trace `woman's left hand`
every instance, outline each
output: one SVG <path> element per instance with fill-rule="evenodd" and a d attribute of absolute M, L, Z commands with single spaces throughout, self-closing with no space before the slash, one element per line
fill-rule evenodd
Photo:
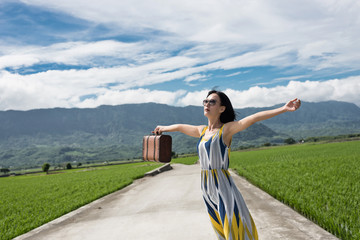
<path fill-rule="evenodd" d="M 296 98 L 290 101 L 285 104 L 284 109 L 287 111 L 291 111 L 289 112 L 296 111 L 299 107 L 300 109 L 301 103 L 300 99 Z"/>

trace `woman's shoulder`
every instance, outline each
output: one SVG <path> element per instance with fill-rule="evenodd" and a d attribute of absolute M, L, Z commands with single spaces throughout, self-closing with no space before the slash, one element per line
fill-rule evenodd
<path fill-rule="evenodd" d="M 201 134 L 201 135 L 206 131 L 207 127 L 207 125 L 200 125 L 199 124 L 198 129 Z"/>
<path fill-rule="evenodd" d="M 207 125 L 199 125 L 198 128 L 201 129 L 207 128 Z"/>
<path fill-rule="evenodd" d="M 237 125 L 238 123 L 238 121 L 229 121 L 231 122 L 224 123 L 222 127 L 225 131 L 225 129 L 228 130 L 229 130 L 235 126 L 233 125 Z"/>
<path fill-rule="evenodd" d="M 228 146 L 232 145 L 231 144 L 231 141 L 232 137 L 234 134 L 234 127 L 239 123 L 236 121 L 230 121 L 232 122 L 228 122 L 224 124 L 223 123 L 222 130 L 222 136 L 224 143 Z"/>

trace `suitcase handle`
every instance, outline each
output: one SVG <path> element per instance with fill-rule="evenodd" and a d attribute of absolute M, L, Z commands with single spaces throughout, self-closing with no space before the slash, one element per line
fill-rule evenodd
<path fill-rule="evenodd" d="M 151 135 L 162 135 L 162 133 L 159 134 L 153 131 L 152 130 Z"/>

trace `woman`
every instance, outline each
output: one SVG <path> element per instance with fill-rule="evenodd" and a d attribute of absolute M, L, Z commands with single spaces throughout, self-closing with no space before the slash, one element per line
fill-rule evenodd
<path fill-rule="evenodd" d="M 247 207 L 241 194 L 235 185 L 228 171 L 231 140 L 233 135 L 247 128 L 256 122 L 271 118 L 282 113 L 296 110 L 300 107 L 301 103 L 299 99 L 291 100 L 282 107 L 271 110 L 259 112 L 235 122 L 235 113 L 229 98 L 222 92 L 213 90 L 208 93 L 207 98 L 203 101 L 204 109 L 204 114 L 208 119 L 208 126 L 203 125 L 197 126 L 182 124 L 178 124 L 167 126 L 157 126 L 154 131 L 157 135 L 163 132 L 171 132 L 178 131 L 190 136 L 199 138 L 198 147 L 198 151 L 201 168 L 201 188 L 203 193 L 203 197 L 214 229 L 219 239 L 223 240 L 248 239 L 258 239 L 257 231 L 255 225 Z"/>

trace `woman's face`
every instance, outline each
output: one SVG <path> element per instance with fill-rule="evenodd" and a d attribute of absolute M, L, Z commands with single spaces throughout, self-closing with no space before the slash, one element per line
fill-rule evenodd
<path fill-rule="evenodd" d="M 219 96 L 215 93 L 213 93 L 206 98 L 203 103 L 204 107 L 204 115 L 209 118 L 210 117 L 220 117 L 220 114 L 225 110 L 225 106 L 221 106 L 221 101 Z"/>

